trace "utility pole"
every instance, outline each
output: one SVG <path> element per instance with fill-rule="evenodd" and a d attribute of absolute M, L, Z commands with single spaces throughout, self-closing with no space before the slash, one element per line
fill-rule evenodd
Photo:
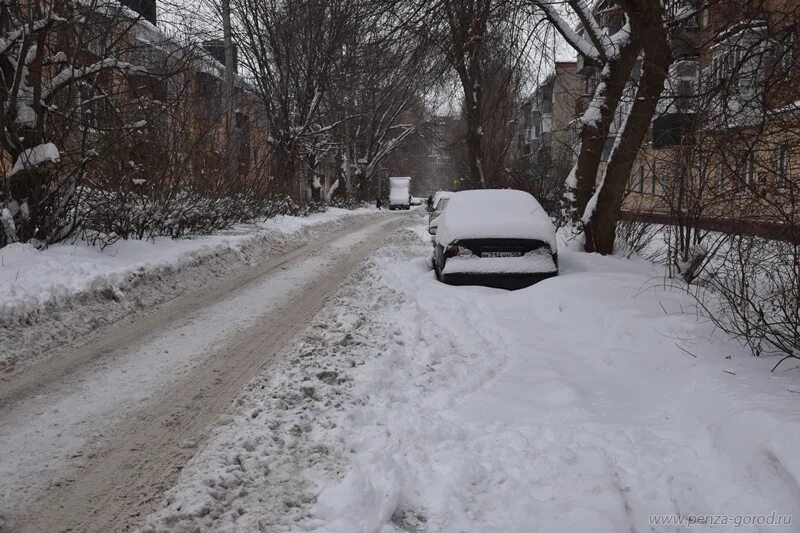
<path fill-rule="evenodd" d="M 221 0 L 221 5 L 223 24 L 223 41 L 225 60 L 225 73 L 227 96 L 227 143 L 229 150 L 231 147 L 232 134 L 235 124 L 235 100 L 234 96 L 235 88 L 235 75 L 234 52 L 232 40 L 231 13 L 230 0 Z"/>

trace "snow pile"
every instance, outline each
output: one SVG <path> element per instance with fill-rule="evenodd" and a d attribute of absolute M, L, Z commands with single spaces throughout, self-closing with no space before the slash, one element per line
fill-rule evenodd
<path fill-rule="evenodd" d="M 549 251 L 542 248 L 546 253 L 529 253 L 520 257 L 477 258 L 476 256 L 468 257 L 454 257 L 447 259 L 442 274 L 473 274 L 496 273 L 550 273 L 558 270 Z"/>
<path fill-rule="evenodd" d="M 417 531 L 594 531 L 675 531 L 679 528 L 653 524 L 659 514 L 736 516 L 800 514 L 800 461 L 795 450 L 800 431 L 798 368 L 770 375 L 770 361 L 750 357 L 747 351 L 689 313 L 691 298 L 665 289 L 658 279 L 659 272 L 647 263 L 562 251 L 562 275 L 516 293 L 477 287 L 453 287 L 437 283 L 423 259 L 431 250 L 417 230 L 401 232 L 345 285 L 295 348 L 248 387 L 229 423 L 218 429 L 206 448 L 186 468 L 163 509 L 150 518 L 145 530 L 388 532 Z M 768 531 L 798 531 L 795 524 Z M 736 531 L 760 531 L 744 525 Z"/>
<path fill-rule="evenodd" d="M 506 190 L 474 190 L 458 192 L 451 197 L 443 214 L 438 219 L 437 241 L 444 244 L 449 244 L 459 239 L 487 238 L 532 239 L 541 240 L 549 243 L 553 251 L 557 250 L 554 227 L 548 215 L 534 197 L 524 191 Z"/>
<path fill-rule="evenodd" d="M 280 236 L 293 234 L 307 228 L 351 217 L 374 213 L 373 209 L 364 208 L 353 210 L 331 208 L 325 212 L 303 217 L 279 216 L 260 224 L 240 225 L 231 230 L 212 235 L 183 239 L 157 238 L 153 241 L 128 240 L 118 242 L 102 250 L 80 241 L 74 244 L 61 243 L 42 251 L 28 244 L 15 243 L 0 249 L 0 317 L 33 311 L 54 300 L 60 300 L 82 292 L 124 287 L 130 274 L 145 269 L 153 269 L 167 266 L 178 267 L 181 263 L 226 250 L 238 250 L 255 237 L 268 232 Z"/>

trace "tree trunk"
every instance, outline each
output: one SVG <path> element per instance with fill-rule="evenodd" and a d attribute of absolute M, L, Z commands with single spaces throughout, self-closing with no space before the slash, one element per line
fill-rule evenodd
<path fill-rule="evenodd" d="M 482 166 L 483 156 L 482 137 L 480 129 L 480 113 L 467 111 L 467 123 L 466 142 L 469 170 L 469 187 L 485 187 L 486 184 Z"/>
<path fill-rule="evenodd" d="M 580 134 L 580 150 L 575 168 L 576 187 L 574 191 L 574 202 L 571 206 L 574 220 L 578 220 L 583 213 L 595 189 L 598 171 L 605 145 L 615 113 L 640 51 L 638 40 L 632 38 L 628 45 L 622 50 L 618 58 L 608 62 L 604 69 L 592 101 L 596 102 L 600 92 L 604 87 L 605 93 L 603 104 L 600 108 L 600 120 L 585 124 Z"/>
<path fill-rule="evenodd" d="M 296 158 L 290 146 L 282 143 L 274 146 L 270 153 L 270 178 L 274 184 L 273 186 L 276 193 L 280 195 L 295 195 L 294 187 L 296 174 Z"/>
<path fill-rule="evenodd" d="M 630 113 L 619 135 L 618 144 L 611 154 L 595 207 L 585 227 L 585 251 L 606 254 L 613 253 L 617 225 L 626 188 L 629 181 L 632 168 L 643 141 L 648 133 L 657 103 L 663 91 L 669 65 L 671 61 L 671 52 L 666 32 L 663 23 L 663 12 L 658 3 L 653 2 L 646 6 L 638 3 L 629 13 L 633 27 L 647 28 L 647 37 L 643 40 L 644 54 L 643 71 Z"/>
<path fill-rule="evenodd" d="M 469 187 L 478 187 L 485 188 L 487 184 L 483 166 L 482 103 L 483 96 L 482 87 L 482 72 L 479 58 L 476 56 L 470 60 L 469 65 L 464 65 L 459 70 L 461 80 L 464 92 L 464 105 L 467 131 L 465 137 L 467 151 Z"/>
<path fill-rule="evenodd" d="M 351 199 L 353 195 L 353 176 L 351 160 L 347 150 L 342 152 L 341 158 L 341 162 L 339 170 L 339 175 L 344 184 L 345 196 L 349 199 Z"/>

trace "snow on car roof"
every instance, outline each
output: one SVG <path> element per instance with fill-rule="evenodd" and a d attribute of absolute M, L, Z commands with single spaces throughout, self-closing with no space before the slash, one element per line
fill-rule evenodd
<path fill-rule="evenodd" d="M 500 238 L 533 239 L 549 242 L 552 250 L 556 251 L 555 229 L 547 213 L 533 196 L 523 191 L 507 189 L 487 189 L 456 192 L 449 200 L 447 208 L 440 217 L 436 237 L 441 244 L 449 244 L 460 239 L 483 238 Z"/>

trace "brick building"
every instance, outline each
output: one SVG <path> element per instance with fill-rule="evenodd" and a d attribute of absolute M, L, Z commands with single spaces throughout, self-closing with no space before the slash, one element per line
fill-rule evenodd
<path fill-rule="evenodd" d="M 629 217 L 649 213 L 650 219 L 665 222 L 688 216 L 712 229 L 741 230 L 743 221 L 797 223 L 787 213 L 786 202 L 794 198 L 800 183 L 800 3 L 790 0 L 675 0 L 667 8 L 692 14 L 672 34 L 673 57 L 665 89 L 646 140 L 637 157 L 623 209 Z M 582 114 L 596 86 L 597 73 L 579 57 L 575 69 L 577 80 L 557 96 L 550 88 L 552 77 L 539 87 L 523 112 L 523 117 L 537 117 L 532 108 L 551 109 L 573 109 L 572 121 Z M 612 32 L 621 24 L 620 12 L 612 2 L 604 1 L 595 3 L 597 21 Z M 624 95 L 610 132 L 599 171 L 602 172 L 623 116 L 632 102 L 633 87 Z M 577 135 L 562 123 L 551 130 L 563 131 L 574 152 L 577 148 Z M 551 101 L 542 104 L 540 96 L 546 94 Z M 530 139 L 524 136 L 519 143 L 524 147 Z M 559 178 L 565 178 L 568 170 L 560 169 Z M 634 81 L 639 74 L 634 68 Z"/>

